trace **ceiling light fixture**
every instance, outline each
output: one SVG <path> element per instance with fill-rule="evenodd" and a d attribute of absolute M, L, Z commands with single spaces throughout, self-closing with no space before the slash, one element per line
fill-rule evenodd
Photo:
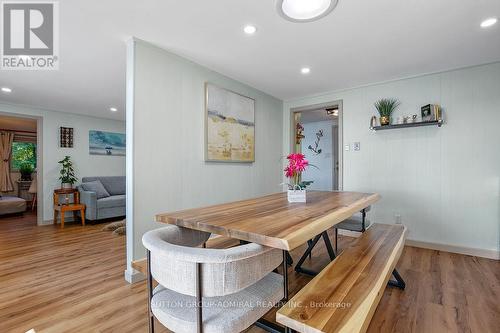
<path fill-rule="evenodd" d="M 276 8 L 279 14 L 284 18 L 293 22 L 309 22 L 317 20 L 329 14 L 338 4 L 338 0 L 276 0 Z"/>
<path fill-rule="evenodd" d="M 246 34 L 250 35 L 254 34 L 257 30 L 257 28 L 255 26 L 251 25 L 246 25 L 243 30 Z"/>
<path fill-rule="evenodd" d="M 115 112 L 117 111 L 117 108 L 113 107 L 110 107 L 110 111 Z"/>
<path fill-rule="evenodd" d="M 332 107 L 330 108 L 326 108 L 325 110 L 327 115 L 330 116 L 338 116 L 338 107 Z"/>
<path fill-rule="evenodd" d="M 483 20 L 480 25 L 483 29 L 484 28 L 490 27 L 497 23 L 497 18 L 490 18 Z"/>
<path fill-rule="evenodd" d="M 306 67 L 302 68 L 301 69 L 301 73 L 304 74 L 309 74 L 310 72 L 310 68 Z"/>
<path fill-rule="evenodd" d="M 12 89 L 7 87 L 2 87 L 1 90 L 2 92 L 7 93 L 11 93 L 12 91 Z"/>

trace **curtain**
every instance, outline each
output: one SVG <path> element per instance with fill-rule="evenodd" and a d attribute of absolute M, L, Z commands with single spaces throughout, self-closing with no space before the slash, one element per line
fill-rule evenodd
<path fill-rule="evenodd" d="M 10 174 L 10 165 L 11 151 L 14 134 L 9 132 L 1 132 L 0 135 L 0 192 L 7 192 L 14 190 L 11 179 Z"/>

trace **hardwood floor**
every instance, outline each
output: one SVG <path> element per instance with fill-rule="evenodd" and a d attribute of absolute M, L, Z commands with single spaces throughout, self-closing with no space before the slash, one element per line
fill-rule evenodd
<path fill-rule="evenodd" d="M 24 217 L 0 218 L 0 333 L 25 332 L 32 328 L 38 332 L 147 332 L 145 282 L 129 285 L 123 280 L 125 266 L 125 237 L 101 231 L 103 225 L 89 225 L 69 224 L 63 229 L 53 226 L 36 227 L 32 215 Z M 403 291 L 390 287 L 386 289 L 369 328 L 368 332 L 497 332 L 500 325 L 500 262 L 486 259 L 410 247 L 406 247 L 397 268 L 407 282 L 407 289 Z M 313 252 L 311 268 L 319 268 L 327 262 L 323 244 Z M 308 277 L 290 272 L 291 294 L 309 281 Z M 339 247 L 346 246 L 353 239 L 344 236 Z M 304 248 L 300 248 L 291 254 L 296 260 Z M 260 328 L 252 327 L 248 331 L 254 333 L 263 332 Z M 157 332 L 167 332 L 158 325 Z M 271 313 L 266 316 L 270 319 L 275 315 Z"/>

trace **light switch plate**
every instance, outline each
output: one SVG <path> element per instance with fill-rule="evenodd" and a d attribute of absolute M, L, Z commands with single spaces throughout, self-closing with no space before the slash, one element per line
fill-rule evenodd
<path fill-rule="evenodd" d="M 354 151 L 360 151 L 360 142 L 354 142 L 353 147 Z"/>
<path fill-rule="evenodd" d="M 347 151 L 351 150 L 350 149 L 350 145 L 348 144 L 347 144 L 344 146 L 344 150 Z"/>

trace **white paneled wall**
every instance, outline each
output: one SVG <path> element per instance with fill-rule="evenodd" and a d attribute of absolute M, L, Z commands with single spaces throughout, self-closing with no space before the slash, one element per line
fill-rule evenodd
<path fill-rule="evenodd" d="M 488 256 L 498 255 L 500 236 L 500 63 L 486 65 L 373 85 L 285 102 L 284 107 L 284 147 L 289 147 L 289 121 L 290 108 L 338 100 L 343 100 L 344 124 L 344 144 L 350 144 L 350 151 L 344 151 L 344 190 L 379 192 L 383 199 L 373 207 L 372 219 L 381 223 L 395 223 L 395 215 L 400 215 L 402 223 L 409 227 L 408 238 L 412 240 L 469 249 L 471 253 L 483 253 Z M 443 107 L 445 123 L 441 128 L 433 127 L 410 128 L 373 132 L 368 129 L 370 117 L 376 113 L 372 103 L 383 97 L 397 97 L 402 103 L 394 117 L 419 113 L 422 105 L 436 103 Z M 361 151 L 353 151 L 352 143 L 361 141 Z"/>
<path fill-rule="evenodd" d="M 128 260 L 144 258 L 145 251 L 141 241 L 144 232 L 162 226 L 154 223 L 154 215 L 159 213 L 243 199 L 281 191 L 282 157 L 282 101 L 243 84 L 145 42 L 133 40 L 129 45 L 129 64 L 132 71 L 129 77 L 127 120 L 131 126 L 128 132 L 133 132 L 130 161 L 128 178 L 132 182 L 133 200 L 128 206 L 133 210 L 126 221 L 133 231 L 127 243 Z M 217 163 L 204 161 L 204 85 L 207 81 L 255 99 L 256 154 L 254 163 Z"/>
<path fill-rule="evenodd" d="M 43 164 L 43 193 L 38 193 L 39 197 L 43 197 L 43 221 L 50 224 L 53 219 L 53 208 L 52 195 L 55 188 L 60 187 L 59 174 L 60 166 L 57 162 L 67 155 L 71 156 L 74 163 L 76 173 L 79 180 L 86 176 L 125 176 L 125 156 L 101 156 L 89 154 L 89 130 L 98 130 L 124 133 L 125 129 L 125 122 L 121 121 L 86 116 L 68 113 L 0 103 L 0 113 L 23 116 L 32 116 L 42 118 L 42 147 L 41 151 Z M 61 126 L 74 128 L 74 148 L 59 148 L 59 130 Z"/>

